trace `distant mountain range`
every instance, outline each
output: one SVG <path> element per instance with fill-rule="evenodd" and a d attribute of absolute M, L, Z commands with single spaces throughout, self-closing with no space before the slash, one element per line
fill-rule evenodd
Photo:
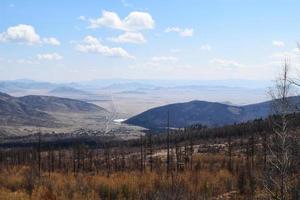
<path fill-rule="evenodd" d="M 167 116 L 169 111 L 170 121 L 170 127 L 181 128 L 196 124 L 200 124 L 210 126 L 219 126 L 226 125 L 243 122 L 256 119 L 257 118 L 264 118 L 268 116 L 271 112 L 271 101 L 243 106 L 236 106 L 219 103 L 203 101 L 190 101 L 192 102 L 171 104 L 155 108 L 148 110 L 125 121 L 125 123 L 139 126 L 144 127 L 150 129 L 159 129 L 167 127 Z M 300 103 L 300 97 L 299 96 L 295 97 L 290 97 L 290 100 L 294 105 Z"/>
<path fill-rule="evenodd" d="M 54 89 L 56 86 L 57 88 L 56 84 L 45 82 L 37 82 L 32 80 L 22 79 L 18 79 L 20 80 L 6 81 L 0 81 L 0 91 L 6 93 L 8 93 L 21 92 L 25 90 L 36 89 Z"/>
<path fill-rule="evenodd" d="M 0 125 L 21 125 L 38 126 L 51 127 L 60 125 L 60 123 L 51 113 L 55 112 L 66 113 L 80 113 L 103 112 L 107 111 L 96 105 L 77 100 L 72 99 L 62 98 L 47 96 L 40 96 L 32 95 L 21 97 L 15 97 L 8 95 L 4 93 L 0 93 Z"/>
<path fill-rule="evenodd" d="M 49 94 L 58 95 L 62 95 L 66 96 L 73 95 L 91 95 L 90 93 L 82 90 L 77 89 L 72 87 L 64 86 L 60 86 L 58 87 L 53 89 L 48 92 Z"/>

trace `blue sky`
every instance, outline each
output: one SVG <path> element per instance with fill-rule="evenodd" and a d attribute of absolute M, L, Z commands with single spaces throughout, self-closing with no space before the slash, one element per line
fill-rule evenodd
<path fill-rule="evenodd" d="M 296 42 L 300 40 L 300 29 L 299 25 L 300 17 L 300 1 L 284 0 L 184 0 L 109 0 L 85 1 L 57 0 L 47 1 L 29 0 L 23 1 L 1 0 L 0 5 L 0 80 L 25 78 L 38 80 L 55 81 L 78 81 L 96 79 L 111 78 L 150 79 L 170 79 L 209 80 L 232 79 L 268 80 L 274 79 L 284 58 L 288 57 L 293 67 L 297 68 L 299 61 Z"/>

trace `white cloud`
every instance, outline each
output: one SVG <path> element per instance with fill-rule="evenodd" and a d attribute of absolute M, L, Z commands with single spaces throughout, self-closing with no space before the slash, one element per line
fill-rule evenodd
<path fill-rule="evenodd" d="M 205 44 L 200 46 L 200 50 L 206 51 L 210 51 L 212 48 L 209 44 Z"/>
<path fill-rule="evenodd" d="M 52 37 L 48 37 L 50 38 L 43 38 L 43 42 L 46 44 L 54 45 L 55 46 L 59 46 L 60 44 L 60 40 L 59 42 L 56 38 Z"/>
<path fill-rule="evenodd" d="M 117 36 L 119 37 L 111 38 L 107 38 L 111 41 L 118 43 L 133 43 L 138 44 L 145 43 L 146 41 L 146 40 L 143 35 L 144 34 L 133 32 L 125 32 L 124 34 Z"/>
<path fill-rule="evenodd" d="M 166 33 L 173 32 L 175 32 L 179 34 L 182 37 L 192 37 L 194 33 L 194 29 L 190 28 L 186 28 L 182 29 L 184 28 L 174 27 L 169 27 L 166 29 L 165 30 Z"/>
<path fill-rule="evenodd" d="M 126 51 L 123 48 L 119 47 L 110 47 L 102 45 L 100 41 L 96 38 L 92 36 L 86 36 L 82 42 L 78 44 L 77 43 L 76 50 L 78 51 L 86 53 L 97 53 L 106 56 L 111 56 L 127 58 L 135 58 L 132 56 Z"/>
<path fill-rule="evenodd" d="M 284 47 L 285 45 L 286 44 L 282 41 L 278 41 L 274 40 L 275 41 L 272 41 L 273 46 L 280 47 Z"/>
<path fill-rule="evenodd" d="M 153 56 L 151 60 L 154 62 L 176 62 L 178 59 L 176 57 L 170 56 L 155 56 L 154 58 Z"/>
<path fill-rule="evenodd" d="M 144 12 L 140 12 L 134 11 L 136 12 L 131 12 L 124 20 L 123 22 L 125 29 L 130 30 L 138 30 L 149 29 L 153 29 L 155 25 L 155 23 L 152 17 L 149 13 Z"/>
<path fill-rule="evenodd" d="M 101 17 L 96 19 L 89 19 L 90 23 L 89 29 L 90 28 L 92 28 L 107 27 L 118 29 L 122 29 L 123 24 L 121 20 L 117 14 L 113 12 L 106 11 L 104 10 Z"/>
<path fill-rule="evenodd" d="M 52 37 L 48 38 L 45 38 L 41 39 L 41 38 L 37 32 L 36 32 L 34 27 L 30 25 L 22 24 L 21 24 L 14 26 L 10 27 L 4 32 L 0 33 L 0 42 L 15 42 L 24 43 L 32 45 L 35 44 L 42 44 L 44 43 L 52 45 L 58 45 L 60 44 L 58 40 L 57 39 Z"/>
<path fill-rule="evenodd" d="M 19 25 L 11 27 L 8 28 L 7 31 L 0 33 L 0 42 L 16 41 L 20 42 L 24 42 L 29 44 L 33 44 L 40 43 L 40 37 L 35 31 L 34 27 L 33 27 L 29 25 L 19 24 Z"/>
<path fill-rule="evenodd" d="M 61 60 L 63 58 L 60 54 L 56 53 L 50 53 L 46 54 L 38 54 L 37 56 L 38 60 Z"/>
<path fill-rule="evenodd" d="M 236 61 L 232 60 L 224 59 L 215 58 L 211 60 L 210 59 L 210 63 L 223 67 L 230 68 L 235 68 L 242 67 L 243 65 Z"/>
<path fill-rule="evenodd" d="M 90 28 L 111 27 L 110 28 L 123 30 L 128 31 L 134 31 L 148 29 L 153 29 L 155 25 L 155 22 L 150 14 L 146 12 L 140 12 L 136 11 L 129 13 L 129 15 L 122 20 L 118 15 L 117 13 L 103 10 L 101 18 L 91 19 L 89 19 L 90 24 L 89 27 Z"/>

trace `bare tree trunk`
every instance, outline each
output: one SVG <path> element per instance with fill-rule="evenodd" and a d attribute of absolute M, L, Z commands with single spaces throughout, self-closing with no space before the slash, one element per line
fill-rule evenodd
<path fill-rule="evenodd" d="M 232 143 L 231 136 L 228 136 L 228 143 L 227 141 L 228 145 L 228 155 L 229 159 L 228 164 L 228 171 L 232 172 Z"/>
<path fill-rule="evenodd" d="M 167 123 L 167 172 L 169 175 L 170 169 L 170 121 L 169 110 L 167 116 L 168 116 Z"/>
<path fill-rule="evenodd" d="M 290 148 L 289 143 L 290 135 L 290 131 L 288 127 L 288 116 L 291 112 L 291 106 L 288 98 L 291 85 L 288 80 L 288 76 L 289 66 L 286 60 L 283 68 L 283 72 L 281 76 L 277 81 L 276 85 L 275 90 L 270 92 L 272 98 L 274 103 L 273 107 L 274 115 L 272 118 L 272 127 L 274 134 L 271 138 L 269 146 L 268 145 L 270 154 L 267 158 L 267 163 L 269 164 L 269 168 L 267 176 L 268 181 L 265 185 L 266 189 L 273 198 L 283 200 L 289 199 L 289 193 L 290 179 L 289 175 L 290 167 Z"/>
<path fill-rule="evenodd" d="M 193 139 L 191 133 L 189 135 L 189 141 L 190 139 L 189 144 L 189 150 L 190 164 L 190 170 L 193 170 L 193 161 L 194 147 Z"/>
<path fill-rule="evenodd" d="M 144 159 L 143 150 L 144 152 L 143 147 L 143 137 L 141 134 L 140 139 L 140 168 L 141 172 L 144 172 Z"/>
<path fill-rule="evenodd" d="M 50 147 L 48 147 L 48 151 L 47 155 L 48 159 L 48 174 L 50 178 L 51 172 L 51 152 Z"/>
<path fill-rule="evenodd" d="M 73 163 L 73 175 L 76 176 L 76 149 L 74 144 L 73 146 L 73 153 L 72 157 Z"/>
<path fill-rule="evenodd" d="M 109 177 L 111 172 L 111 165 L 110 150 L 109 148 L 106 144 L 105 149 L 105 159 L 106 165 L 107 177 Z"/>
<path fill-rule="evenodd" d="M 148 142 L 149 156 L 150 171 L 152 172 L 153 168 L 153 154 L 152 139 L 152 135 L 150 132 Z"/>
<path fill-rule="evenodd" d="M 263 155 L 263 167 L 264 171 L 266 170 L 267 158 L 267 153 L 268 149 L 267 144 L 268 140 L 266 131 L 265 133 L 264 131 L 262 140 Z"/>
<path fill-rule="evenodd" d="M 41 173 L 41 134 L 39 131 L 38 136 L 38 175 L 40 179 Z"/>

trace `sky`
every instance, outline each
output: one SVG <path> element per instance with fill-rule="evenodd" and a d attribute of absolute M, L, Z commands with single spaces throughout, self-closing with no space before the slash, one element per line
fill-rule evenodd
<path fill-rule="evenodd" d="M 0 0 L 0 80 L 29 79 L 55 82 L 83 81 L 87 80 L 116 78 L 131 79 L 219 80 L 234 79 L 261 80 L 271 80 L 275 78 L 283 62 L 287 58 L 293 69 L 293 73 L 297 72 L 300 52 L 297 48 L 297 41 L 300 41 L 300 0 L 142 0 L 53 0 L 49 1 L 29 0 Z"/>

